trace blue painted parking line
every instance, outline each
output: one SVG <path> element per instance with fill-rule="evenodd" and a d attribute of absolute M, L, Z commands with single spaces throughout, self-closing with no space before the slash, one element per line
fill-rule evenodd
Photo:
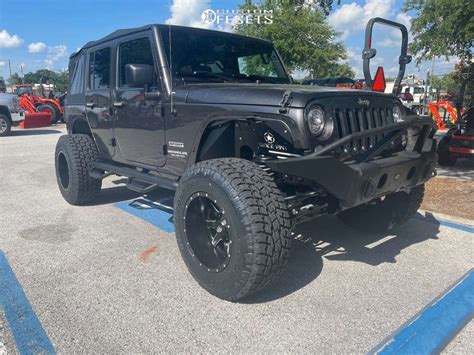
<path fill-rule="evenodd" d="M 474 227 L 459 223 L 435 218 L 433 216 L 433 220 L 428 220 L 419 215 L 415 215 L 415 219 L 428 223 L 438 224 L 455 229 L 470 233 L 474 233 Z"/>
<path fill-rule="evenodd" d="M 460 280 L 444 294 L 426 307 L 391 336 L 386 339 L 379 345 L 370 352 L 370 354 L 428 354 L 440 352 L 454 337 L 474 316 L 474 272 L 472 269 Z"/>
<path fill-rule="evenodd" d="M 125 201 L 113 204 L 114 206 L 123 210 L 137 217 L 142 219 L 166 232 L 170 233 L 174 233 L 174 225 L 172 221 L 172 208 L 165 205 L 159 202 L 144 198 L 140 198 L 132 201 Z"/>
<path fill-rule="evenodd" d="M 18 350 L 21 354 L 56 354 L 55 350 L 52 344 L 30 304 L 24 292 L 8 262 L 4 254 L 0 249 L 0 303 L 3 309 L 11 330 L 16 342 Z"/>

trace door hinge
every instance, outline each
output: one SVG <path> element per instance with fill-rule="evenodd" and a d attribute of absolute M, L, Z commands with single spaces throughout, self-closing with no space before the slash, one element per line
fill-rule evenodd
<path fill-rule="evenodd" d="M 116 140 L 117 139 L 114 138 L 110 139 L 109 144 L 110 146 L 115 147 L 116 145 Z"/>

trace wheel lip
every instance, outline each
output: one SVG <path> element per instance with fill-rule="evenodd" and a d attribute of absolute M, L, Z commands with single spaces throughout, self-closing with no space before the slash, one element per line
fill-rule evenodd
<path fill-rule="evenodd" d="M 184 240 L 184 246 L 187 250 L 192 259 L 200 269 L 212 274 L 222 273 L 229 265 L 231 262 L 232 257 L 233 241 L 233 235 L 232 228 L 228 227 L 229 241 L 229 251 L 226 258 L 223 263 L 216 268 L 210 268 L 202 263 L 196 255 L 190 244 L 186 228 L 186 219 L 187 211 L 191 203 L 194 199 L 203 197 L 208 199 L 212 202 L 224 213 L 226 212 L 217 201 L 212 194 L 203 191 L 193 192 L 193 194 L 187 198 L 184 208 L 183 218 L 184 220 L 183 230 Z"/>
<path fill-rule="evenodd" d="M 8 129 L 8 123 L 6 119 L 2 117 L 0 117 L 0 133 L 5 133 Z"/>
<path fill-rule="evenodd" d="M 58 181 L 62 189 L 66 191 L 68 190 L 71 184 L 71 179 L 69 169 L 70 165 L 67 158 L 66 154 L 62 151 L 59 151 L 57 157 L 57 167 Z M 63 179 L 61 173 L 60 161 L 61 157 L 63 157 L 66 164 L 66 168 L 68 176 L 68 182 L 67 187 L 64 186 Z"/>

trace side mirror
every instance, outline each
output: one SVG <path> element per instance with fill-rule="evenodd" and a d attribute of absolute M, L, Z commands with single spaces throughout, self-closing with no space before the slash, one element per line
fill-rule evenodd
<path fill-rule="evenodd" d="M 154 70 L 153 66 L 148 64 L 125 64 L 125 84 L 132 87 L 144 87 L 148 85 L 153 85 Z"/>

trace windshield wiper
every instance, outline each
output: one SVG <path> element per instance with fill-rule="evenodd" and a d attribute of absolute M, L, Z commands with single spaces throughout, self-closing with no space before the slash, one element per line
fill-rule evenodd
<path fill-rule="evenodd" d="M 176 74 L 179 76 L 187 76 L 203 78 L 205 77 L 210 78 L 218 78 L 226 82 L 229 81 L 229 78 L 212 72 L 204 71 L 194 71 L 192 72 L 187 73 L 179 72 Z"/>
<path fill-rule="evenodd" d="M 191 72 L 179 72 L 175 74 L 178 76 L 185 77 L 185 76 L 189 77 L 206 78 L 217 78 L 222 80 L 225 82 L 230 81 L 233 79 L 239 80 L 243 79 L 252 82 L 259 80 L 264 80 L 271 83 L 278 83 L 278 82 L 269 78 L 265 76 L 255 75 L 249 75 L 237 73 L 232 74 L 231 78 L 216 73 L 205 71 L 195 71 Z"/>
<path fill-rule="evenodd" d="M 260 80 L 264 80 L 268 82 L 277 84 L 278 82 L 269 78 L 265 76 L 258 75 L 252 74 L 246 75 L 248 74 L 233 74 L 234 79 L 235 78 L 239 78 L 246 79 L 252 81 Z"/>

